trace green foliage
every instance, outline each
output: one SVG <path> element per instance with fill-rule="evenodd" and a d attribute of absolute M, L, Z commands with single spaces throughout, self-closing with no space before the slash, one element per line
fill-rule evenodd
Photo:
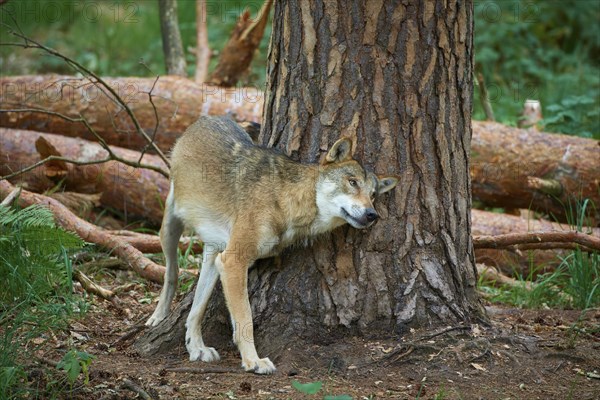
<path fill-rule="evenodd" d="M 46 2 L 39 0 L 20 0 L 8 2 L 1 8 L 13 13 L 22 29 L 26 34 L 71 57 L 102 76 L 152 76 L 165 74 L 157 1 L 146 1 L 115 0 L 108 2 L 61 0 Z M 254 18 L 263 3 L 249 0 L 221 0 L 217 2 L 207 2 L 206 14 L 209 44 L 213 52 L 209 70 L 214 68 L 218 60 L 218 52 L 226 43 L 238 17 L 247 7 Z M 52 57 L 44 57 L 13 48 L 0 48 L 0 67 L 5 74 L 11 75 L 22 74 L 51 73 L 72 74 L 71 68 L 60 60 Z M 196 1 L 178 1 L 179 26 L 186 58 L 188 75 L 193 76 L 195 68 L 196 24 Z M 267 49 L 270 32 L 269 23 L 250 72 L 242 84 L 264 87 Z M 10 18 L 0 10 L 1 22 L 10 22 Z M 18 57 L 10 56 L 18 52 Z"/>
<path fill-rule="evenodd" d="M 569 0 L 563 1 L 524 0 L 520 1 L 484 1 L 475 3 L 475 62 L 485 76 L 491 102 L 498 120 L 506 124 L 515 125 L 526 98 L 540 100 L 543 107 L 545 130 L 600 138 L 600 117 L 598 110 L 600 103 L 600 75 L 597 55 L 600 51 L 600 26 L 597 22 L 600 17 L 600 3 L 593 1 Z M 474 118 L 484 120 L 484 113 L 476 90 L 474 102 Z"/>
<path fill-rule="evenodd" d="M 49 296 L 57 292 L 64 295 L 70 292 L 70 285 L 67 281 L 67 271 L 60 261 L 63 257 L 63 249 L 73 249 L 80 248 L 85 244 L 80 238 L 55 226 L 52 214 L 48 209 L 41 206 L 32 206 L 20 211 L 0 206 L 0 275 L 6 278 L 6 290 L 0 291 L 0 301 L 4 304 L 15 304 L 21 301 L 33 300 L 43 302 Z M 60 285 L 57 289 L 56 285 L 57 281 Z"/>
<path fill-rule="evenodd" d="M 295 389 L 304 394 L 315 394 L 320 391 L 323 385 L 324 384 L 320 381 L 312 382 L 304 384 L 301 383 L 296 380 L 294 380 L 293 382 L 292 380 L 292 385 Z"/>
<path fill-rule="evenodd" d="M 22 210 L 0 207 L 0 274 L 3 284 L 3 289 L 0 293 L 0 330 L 3 334 L 0 338 L 0 398 L 19 398 L 27 395 L 26 375 L 21 363 L 37 348 L 33 340 L 42 337 L 54 329 L 63 329 L 67 327 L 68 318 L 86 309 L 86 304 L 72 295 L 72 269 L 67 251 L 83 247 L 84 242 L 74 235 L 56 227 L 52 215 L 45 207 L 33 206 Z"/>
<path fill-rule="evenodd" d="M 600 254 L 583 252 L 581 249 L 576 249 L 566 257 L 562 258 L 562 262 L 557 270 L 561 274 L 559 282 L 565 291 L 571 298 L 572 307 L 579 309 L 586 309 L 595 307 L 600 305 Z"/>
<path fill-rule="evenodd" d="M 296 380 L 292 380 L 292 385 L 295 389 L 301 393 L 309 395 L 317 394 L 323 387 L 323 382 L 319 381 L 311 382 L 304 384 L 301 383 Z M 352 397 L 346 394 L 340 395 L 325 395 L 322 400 L 352 400 Z"/>
<path fill-rule="evenodd" d="M 84 383 L 89 384 L 89 367 L 94 357 L 90 354 L 73 349 L 66 353 L 56 367 L 65 371 L 67 375 L 67 378 L 71 386 L 74 384 L 80 374 L 83 373 L 84 377 Z"/>
<path fill-rule="evenodd" d="M 536 275 L 539 269 L 532 265 L 527 276 L 519 274 L 515 274 L 519 284 L 515 286 L 510 286 L 499 288 L 487 285 L 484 281 L 480 282 L 480 290 L 488 294 L 493 302 L 508 304 L 518 307 L 525 308 L 560 307 L 564 307 L 569 305 L 568 298 L 562 294 L 559 286 L 557 286 L 561 272 Z"/>

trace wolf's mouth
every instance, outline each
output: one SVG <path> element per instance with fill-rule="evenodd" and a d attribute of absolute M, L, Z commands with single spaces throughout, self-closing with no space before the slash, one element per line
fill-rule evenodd
<path fill-rule="evenodd" d="M 368 225 L 356 218 L 349 213 L 342 207 L 341 209 L 343 218 L 350 221 L 355 222 L 350 224 L 356 228 L 364 228 Z"/>

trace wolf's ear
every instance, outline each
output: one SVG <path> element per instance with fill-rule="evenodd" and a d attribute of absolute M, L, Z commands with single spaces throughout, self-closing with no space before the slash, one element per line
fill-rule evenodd
<path fill-rule="evenodd" d="M 324 164 L 340 162 L 345 161 L 351 159 L 352 147 L 352 141 L 348 138 L 342 138 L 335 142 L 328 152 L 324 160 Z"/>
<path fill-rule="evenodd" d="M 399 180 L 397 177 L 393 176 L 388 176 L 384 177 L 378 177 L 377 194 L 380 195 L 389 191 L 393 189 L 398 184 Z"/>

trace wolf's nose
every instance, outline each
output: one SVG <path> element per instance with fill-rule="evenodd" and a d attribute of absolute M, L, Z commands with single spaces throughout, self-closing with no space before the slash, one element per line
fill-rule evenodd
<path fill-rule="evenodd" d="M 366 217 L 369 222 L 373 222 L 374 221 L 379 217 L 377 213 L 374 209 L 371 208 L 366 210 Z"/>

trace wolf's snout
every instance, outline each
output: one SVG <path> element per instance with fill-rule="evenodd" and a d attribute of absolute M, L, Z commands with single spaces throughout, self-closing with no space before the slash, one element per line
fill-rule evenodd
<path fill-rule="evenodd" d="M 370 208 L 365 211 L 365 216 L 368 221 L 368 222 L 372 222 L 379 218 L 379 216 L 376 211 L 372 208 Z"/>

